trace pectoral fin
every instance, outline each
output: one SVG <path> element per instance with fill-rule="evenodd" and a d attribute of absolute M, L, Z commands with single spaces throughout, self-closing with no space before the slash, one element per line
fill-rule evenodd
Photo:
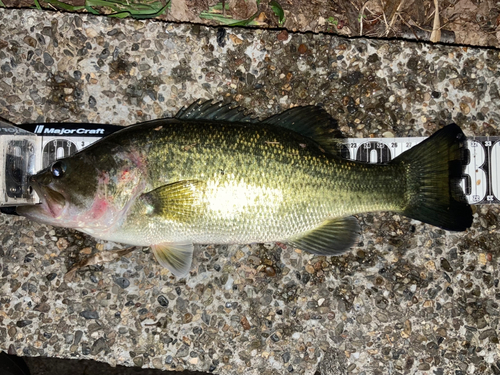
<path fill-rule="evenodd" d="M 145 208 L 145 214 L 150 215 L 156 215 L 161 216 L 166 219 L 182 221 L 186 221 L 189 217 L 193 217 L 196 201 L 197 191 L 204 182 L 196 180 L 183 180 L 159 187 L 156 189 L 144 194 L 139 198 Z"/>
<path fill-rule="evenodd" d="M 327 221 L 321 226 L 298 237 L 289 239 L 287 243 L 297 248 L 312 254 L 334 256 L 340 255 L 349 250 L 355 243 L 360 233 L 360 228 L 357 220 L 353 217 L 339 218 Z"/>
<path fill-rule="evenodd" d="M 177 278 L 181 278 L 187 275 L 191 267 L 193 251 L 194 247 L 192 243 L 160 243 L 151 246 L 156 259 L 164 267 L 170 270 Z"/>

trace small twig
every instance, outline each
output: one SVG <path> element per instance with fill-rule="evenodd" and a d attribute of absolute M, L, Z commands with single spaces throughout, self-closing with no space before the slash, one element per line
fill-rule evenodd
<path fill-rule="evenodd" d="M 363 16 L 365 8 L 367 7 L 368 2 L 369 1 L 365 2 L 360 11 L 360 21 L 359 19 L 360 25 L 360 34 L 358 35 L 362 36 L 363 34 Z"/>
<path fill-rule="evenodd" d="M 413 22 L 413 24 L 411 24 L 404 20 L 405 19 L 401 16 L 403 15 L 399 15 L 400 19 L 410 28 L 417 28 L 423 31 L 427 32 L 431 32 L 432 30 L 427 29 L 418 25 L 417 23 Z M 440 30 L 444 29 L 450 22 L 446 22 L 446 23 L 441 26 L 440 25 Z"/>
<path fill-rule="evenodd" d="M 76 272 L 76 271 L 86 266 L 94 265 L 104 263 L 110 262 L 117 259 L 121 258 L 123 256 L 128 254 L 137 248 L 136 245 L 125 249 L 111 250 L 100 252 L 95 254 L 74 264 L 66 274 L 65 273 L 64 280 L 67 282 L 71 282 Z"/>
<path fill-rule="evenodd" d="M 404 4 L 405 0 L 401 0 L 391 20 L 389 27 L 386 31 L 386 35 L 387 37 L 390 31 L 391 30 L 392 30 L 396 17 L 398 14 L 403 4 Z"/>
<path fill-rule="evenodd" d="M 382 13 L 384 22 L 386 26 L 386 35 L 388 34 L 389 26 L 387 22 L 386 15 L 385 17 L 385 12 Z"/>
<path fill-rule="evenodd" d="M 358 11 L 358 13 L 360 9 L 359 8 L 354 2 L 350 0 L 349 3 L 350 1 L 351 5 L 353 5 Z"/>

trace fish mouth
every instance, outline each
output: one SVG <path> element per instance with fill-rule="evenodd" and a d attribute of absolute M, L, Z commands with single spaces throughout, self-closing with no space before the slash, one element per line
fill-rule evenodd
<path fill-rule="evenodd" d="M 54 219 L 60 218 L 66 206 L 67 201 L 63 194 L 60 193 L 46 185 L 42 185 L 39 183 L 32 177 L 30 180 L 30 185 L 37 193 L 41 201 L 41 203 L 35 206 L 27 206 L 19 207 L 17 211 L 21 215 L 35 218 L 41 215 L 45 216 L 49 216 Z"/>

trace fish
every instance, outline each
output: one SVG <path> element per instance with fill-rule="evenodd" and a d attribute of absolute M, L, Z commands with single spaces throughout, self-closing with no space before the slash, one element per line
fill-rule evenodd
<path fill-rule="evenodd" d="M 71 156 L 57 160 L 52 165 L 29 178 L 30 184 L 42 201 L 39 205 L 17 207 L 18 214 L 40 223 L 75 229 L 99 239 L 135 246 L 150 247 L 157 261 L 179 278 L 186 276 L 190 271 L 195 244 L 241 244 L 278 242 L 314 254 L 338 257 L 354 246 L 361 232 L 359 222 L 353 215 L 370 212 L 391 211 L 451 231 L 463 231 L 471 226 L 474 217 L 460 185 L 467 152 L 465 135 L 457 124 L 447 125 L 419 144 L 382 166 L 342 159 L 338 140 L 332 139 L 331 130 L 336 121 L 320 106 L 295 107 L 261 121 L 228 104 L 197 101 L 170 118 L 159 119 L 125 127 Z"/>

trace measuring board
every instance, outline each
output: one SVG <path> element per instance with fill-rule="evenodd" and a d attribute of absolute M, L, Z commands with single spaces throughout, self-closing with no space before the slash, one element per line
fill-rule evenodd
<path fill-rule="evenodd" d="M 48 123 L 46 124 L 32 124 L 22 125 L 18 126 L 37 135 L 41 140 L 40 144 L 41 150 L 39 150 L 42 156 L 41 163 L 41 169 L 45 168 L 51 165 L 55 160 L 67 157 L 85 148 L 106 136 L 124 127 L 120 126 L 103 124 L 86 124 L 64 123 Z"/>
<path fill-rule="evenodd" d="M 53 124 L 33 124 L 18 126 L 36 136 L 35 149 L 31 152 L 36 160 L 36 169 L 42 169 L 48 167 L 56 160 L 73 154 L 106 136 L 122 128 L 121 126 L 97 124 L 80 124 L 57 123 Z M 487 204 L 500 203 L 500 137 L 476 137 L 467 140 L 466 161 L 466 166 L 461 184 L 469 204 Z M 408 137 L 406 138 L 350 138 L 343 140 L 341 152 L 343 157 L 356 161 L 372 163 L 387 163 L 399 155 L 426 139 L 425 137 Z M 11 199 L 19 199 L 24 196 L 20 193 L 27 189 L 18 188 L 19 196 L 7 197 Z M 10 167 L 6 165 L 6 170 L 16 171 L 23 167 L 14 165 Z M 10 158 L 19 161 L 23 158 Z M 11 185 L 18 183 L 16 178 Z M 9 202 L 6 197 L 4 204 Z M 18 186 L 22 186 L 20 180 Z"/>
<path fill-rule="evenodd" d="M 111 125 L 62 123 L 30 124 L 16 126 L 0 119 L 0 166 L 2 166 L 0 170 L 0 206 L 12 206 L 37 204 L 41 201 L 29 184 L 29 176 L 52 164 L 56 160 L 73 154 L 123 127 Z"/>

